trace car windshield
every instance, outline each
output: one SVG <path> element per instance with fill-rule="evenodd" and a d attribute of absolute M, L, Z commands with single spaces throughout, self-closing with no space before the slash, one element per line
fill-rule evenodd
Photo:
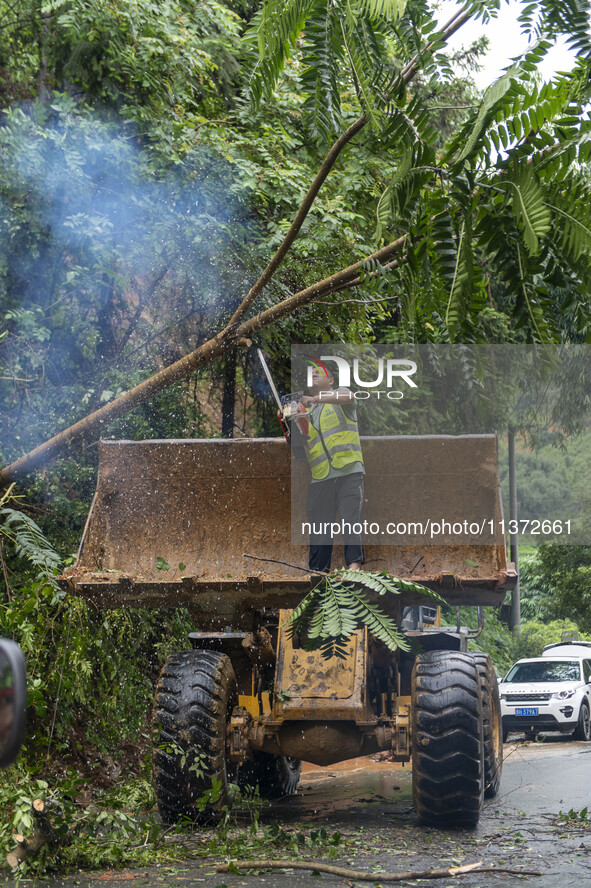
<path fill-rule="evenodd" d="M 580 664 L 570 661 L 534 661 L 514 664 L 504 681 L 522 683 L 575 681 L 580 680 Z"/>

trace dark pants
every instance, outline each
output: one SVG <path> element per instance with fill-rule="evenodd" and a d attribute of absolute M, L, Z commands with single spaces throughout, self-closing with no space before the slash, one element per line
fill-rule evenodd
<path fill-rule="evenodd" d="M 307 519 L 313 525 L 310 537 L 309 569 L 313 571 L 330 572 L 333 543 L 330 527 L 325 534 L 318 526 L 336 521 L 338 514 L 341 524 L 345 522 L 351 525 L 360 522 L 363 502 L 363 473 L 358 472 L 309 484 L 307 500 Z M 345 558 L 347 565 L 357 562 L 365 562 L 360 534 L 354 534 L 345 528 L 344 538 L 345 548 Z"/>

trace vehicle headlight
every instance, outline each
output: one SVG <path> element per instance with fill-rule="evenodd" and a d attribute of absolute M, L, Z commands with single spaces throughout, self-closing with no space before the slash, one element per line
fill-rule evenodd
<path fill-rule="evenodd" d="M 553 693 L 552 695 L 553 699 L 566 700 L 574 696 L 577 691 L 572 689 L 570 690 L 565 690 L 558 692 Z"/>

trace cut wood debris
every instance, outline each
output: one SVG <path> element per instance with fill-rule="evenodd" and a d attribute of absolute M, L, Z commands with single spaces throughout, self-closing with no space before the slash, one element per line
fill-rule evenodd
<path fill-rule="evenodd" d="M 37 852 L 46 844 L 55 844 L 58 840 L 57 835 L 47 816 L 45 802 L 41 799 L 34 799 L 32 809 L 35 819 L 35 827 L 31 837 L 26 837 L 18 833 L 13 835 L 16 846 L 6 857 L 7 862 L 13 868 L 17 867 L 31 855 Z"/>

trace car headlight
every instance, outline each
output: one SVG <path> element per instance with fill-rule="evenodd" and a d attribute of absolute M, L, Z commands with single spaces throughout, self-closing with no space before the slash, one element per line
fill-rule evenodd
<path fill-rule="evenodd" d="M 558 692 L 552 694 L 553 699 L 566 700 L 574 696 L 577 691 L 572 689 L 570 690 L 565 690 Z"/>

